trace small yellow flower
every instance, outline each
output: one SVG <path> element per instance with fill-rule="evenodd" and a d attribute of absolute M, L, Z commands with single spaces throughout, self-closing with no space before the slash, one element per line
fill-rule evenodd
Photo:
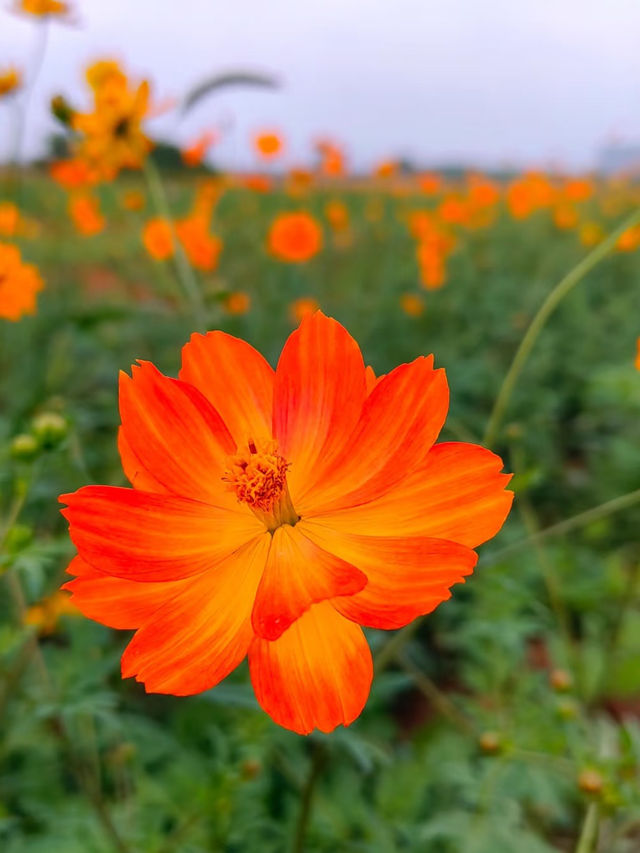
<path fill-rule="evenodd" d="M 93 64 L 87 71 L 87 79 L 93 91 L 94 101 L 93 111 L 86 113 L 74 113 L 72 120 L 72 127 L 80 136 L 76 155 L 107 180 L 111 180 L 124 168 L 136 169 L 141 167 L 152 146 L 151 142 L 142 130 L 142 124 L 149 112 L 149 84 L 146 80 L 133 88 L 118 64 L 107 59 Z"/>

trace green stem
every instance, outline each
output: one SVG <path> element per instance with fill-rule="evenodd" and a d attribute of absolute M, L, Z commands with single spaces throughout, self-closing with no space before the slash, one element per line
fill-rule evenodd
<path fill-rule="evenodd" d="M 579 528 L 640 502 L 640 489 L 639 489 L 613 499 L 548 527 L 540 530 L 533 534 L 508 545 L 490 555 L 492 563 L 513 552 L 552 536 L 561 535 Z"/>
<path fill-rule="evenodd" d="M 538 310 L 521 341 L 508 371 L 503 380 L 490 415 L 482 444 L 490 447 L 494 444 L 504 415 L 521 372 L 547 320 L 568 293 L 614 248 L 620 236 L 628 229 L 640 223 L 640 209 L 635 211 L 629 216 L 605 239 L 588 254 L 561 279 L 548 295 Z"/>
<path fill-rule="evenodd" d="M 323 745 L 317 742 L 313 746 L 313 754 L 307 778 L 303 789 L 299 815 L 292 847 L 292 853 L 304 853 L 305 847 L 305 838 L 312 811 L 313 798 L 317 782 L 324 766 L 326 757 Z"/>
<path fill-rule="evenodd" d="M 180 242 L 177 236 L 167 196 L 158 170 L 150 157 L 147 157 L 144 164 L 143 171 L 156 212 L 170 225 L 175 251 L 175 266 L 177 277 L 183 289 L 192 311 L 197 328 L 201 331 L 206 331 L 205 307 L 198 283 Z"/>
<path fill-rule="evenodd" d="M 591 803 L 588 807 L 586 811 L 579 839 L 574 853 L 594 853 L 597 849 L 597 845 L 599 821 L 599 812 L 597 803 Z"/>

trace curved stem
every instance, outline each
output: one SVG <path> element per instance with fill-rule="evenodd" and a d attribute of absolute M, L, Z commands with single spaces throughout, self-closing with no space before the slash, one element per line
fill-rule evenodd
<path fill-rule="evenodd" d="M 511 396 L 521 372 L 548 318 L 564 298 L 615 246 L 620 236 L 628 229 L 640 223 L 640 209 L 635 211 L 628 217 L 605 239 L 588 254 L 562 278 L 547 296 L 533 319 L 521 341 L 508 371 L 504 378 L 492 409 L 482 443 L 490 448 L 495 441 L 500 424 L 508 406 Z"/>
<path fill-rule="evenodd" d="M 148 156 L 144 164 L 143 170 L 156 211 L 170 226 L 175 249 L 175 266 L 178 279 L 183 288 L 188 301 L 191 306 L 197 329 L 204 332 L 206 326 L 205 313 L 205 308 L 198 283 L 178 238 L 176 232 L 166 193 L 158 169 Z"/>

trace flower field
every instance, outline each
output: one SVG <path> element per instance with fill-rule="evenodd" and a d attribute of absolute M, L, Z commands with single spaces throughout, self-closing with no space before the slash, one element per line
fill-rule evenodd
<path fill-rule="evenodd" d="M 246 143 L 255 149 L 256 171 L 224 173 L 206 165 L 216 135 L 207 131 L 169 162 L 146 127 L 154 104 L 147 81 L 132 80 L 118 63 L 101 59 L 87 70 L 85 91 L 53 97 L 64 153 L 35 164 L 7 163 L 0 172 L 0 847 L 6 853 L 208 853 L 212 851 L 352 851 L 356 853 L 633 853 L 640 848 L 640 187 L 630 179 L 540 173 L 414 172 L 390 160 L 367 175 L 351 171 L 339 143 L 321 140 L 303 169 L 285 161 L 283 136 L 269 128 Z M 0 70 L 0 120 L 23 87 L 20 69 Z M 66 4 L 23 2 L 23 13 L 39 18 L 66 15 Z"/>

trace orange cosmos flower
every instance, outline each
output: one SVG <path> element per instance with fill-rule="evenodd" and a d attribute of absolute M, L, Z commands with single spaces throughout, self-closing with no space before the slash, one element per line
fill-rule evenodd
<path fill-rule="evenodd" d="M 425 195 L 436 195 L 443 189 L 443 178 L 436 173 L 424 173 L 417 177 L 418 186 Z"/>
<path fill-rule="evenodd" d="M 44 285 L 36 267 L 30 264 L 23 263 L 20 252 L 17 247 L 9 244 L 0 243 L 0 318 L 16 321 L 26 314 L 34 314 L 36 310 L 36 294 L 43 289 Z"/>
<path fill-rule="evenodd" d="M 66 189 L 69 190 L 92 185 L 98 182 L 99 177 L 95 170 L 82 160 L 72 159 L 55 162 L 49 167 L 49 173 L 52 179 Z"/>
<path fill-rule="evenodd" d="M 99 201 L 95 196 L 83 194 L 74 194 L 70 197 L 69 204 L 69 212 L 74 225 L 79 234 L 87 236 L 92 236 L 103 231 L 105 224 L 105 220 L 100 211 L 99 205 Z"/>
<path fill-rule="evenodd" d="M 60 497 L 78 555 L 68 569 L 76 578 L 66 584 L 82 613 L 112 627 L 138 630 L 122 656 L 123 677 L 135 676 L 151 692 L 188 695 L 212 688 L 248 655 L 251 678 L 259 704 L 279 724 L 302 734 L 353 722 L 365 705 L 372 678 L 372 659 L 361 625 L 387 630 L 403 626 L 450 597 L 450 587 L 471 573 L 478 557 L 473 549 L 499 531 L 512 503 L 500 458 L 479 446 L 459 442 L 435 444 L 448 410 L 448 387 L 443 369 L 434 370 L 433 357 L 419 358 L 377 378 L 365 365 L 357 344 L 340 324 L 319 312 L 306 318 L 286 343 L 275 371 L 251 345 L 219 331 L 194 335 L 183 350 L 179 380 L 166 377 L 147 361 L 132 368 L 132 376 L 121 374 L 119 447 L 124 469 L 134 488 L 90 486 Z"/>
<path fill-rule="evenodd" d="M 174 242 L 171 224 L 165 219 L 159 217 L 151 220 L 146 223 L 143 229 L 142 236 L 143 243 L 148 253 L 154 260 L 163 261 L 168 259 L 173 256 L 174 250 Z"/>
<path fill-rule="evenodd" d="M 0 72 L 0 99 L 15 93 L 21 87 L 22 81 L 21 75 L 16 68 L 8 68 L 7 70 Z"/>
<path fill-rule="evenodd" d="M 306 262 L 319 252 L 322 246 L 322 231 L 316 220 L 308 213 L 304 211 L 279 214 L 272 223 L 267 238 L 268 251 L 277 258 L 285 262 L 296 263 Z"/>
<path fill-rule="evenodd" d="M 251 304 L 251 298 L 247 293 L 240 291 L 236 291 L 229 294 L 225 299 L 223 304 L 226 311 L 232 315 L 243 315 L 249 311 Z"/>
<path fill-rule="evenodd" d="M 60 0 L 19 0 L 15 10 L 23 13 L 37 17 L 65 17 L 69 16 L 71 9 L 69 4 Z"/>
<path fill-rule="evenodd" d="M 400 299 L 400 305 L 402 309 L 408 316 L 415 317 L 421 316 L 424 312 L 425 307 L 423 299 L 418 295 L 410 293 L 404 293 Z"/>
<path fill-rule="evenodd" d="M 628 252 L 635 251 L 640 245 L 640 226 L 634 226 L 634 227 L 626 229 L 619 237 L 616 243 L 616 249 L 621 252 Z"/>
<path fill-rule="evenodd" d="M 276 132 L 263 132 L 256 134 L 253 138 L 254 147 L 259 156 L 265 159 L 271 159 L 278 156 L 283 151 L 283 140 L 280 134 Z"/>
<path fill-rule="evenodd" d="M 176 233 L 192 266 L 203 271 L 211 272 L 216 268 L 223 245 L 221 239 L 209 233 L 206 219 L 198 215 L 192 215 L 174 224 Z"/>
<path fill-rule="evenodd" d="M 20 213 L 18 207 L 12 202 L 0 202 L 0 236 L 9 237 L 15 236 L 19 229 L 20 221 Z"/>
<path fill-rule="evenodd" d="M 292 318 L 296 323 L 300 323 L 306 317 L 316 312 L 320 307 L 317 301 L 310 297 L 300 297 L 293 302 L 290 306 L 290 314 Z"/>
<path fill-rule="evenodd" d="M 121 203 L 123 208 L 130 211 L 140 211 L 146 206 L 146 197 L 140 190 L 126 190 L 121 196 Z"/>
<path fill-rule="evenodd" d="M 336 232 L 343 232 L 349 228 L 350 220 L 348 208 L 345 203 L 339 200 L 330 200 L 325 206 L 324 210 L 326 218 L 332 229 Z"/>
<path fill-rule="evenodd" d="M 640 337 L 638 337 L 636 344 L 636 356 L 634 364 L 635 364 L 635 368 L 640 371 Z"/>

